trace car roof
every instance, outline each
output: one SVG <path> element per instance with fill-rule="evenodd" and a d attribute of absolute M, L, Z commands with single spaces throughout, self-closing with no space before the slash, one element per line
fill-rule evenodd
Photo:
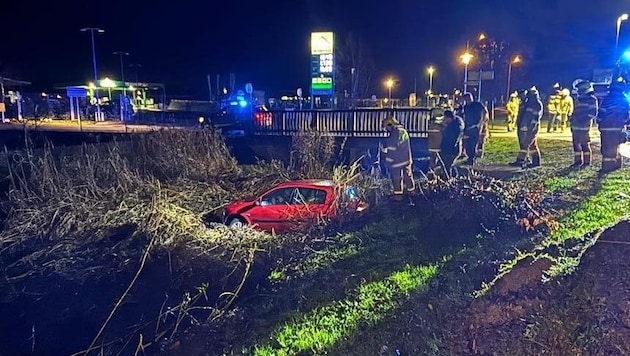
<path fill-rule="evenodd" d="M 309 179 L 305 180 L 295 180 L 281 183 L 275 187 L 283 187 L 300 186 L 304 187 L 305 186 L 315 186 L 327 188 L 332 188 L 336 186 L 336 184 L 334 181 L 327 179 Z"/>

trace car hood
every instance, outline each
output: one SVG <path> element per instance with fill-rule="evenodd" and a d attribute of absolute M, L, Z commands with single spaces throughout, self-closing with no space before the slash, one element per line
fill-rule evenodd
<path fill-rule="evenodd" d="M 256 200 L 241 200 L 229 204 L 226 208 L 226 211 L 230 213 L 231 214 L 241 214 L 252 208 L 257 205 L 256 204 Z"/>

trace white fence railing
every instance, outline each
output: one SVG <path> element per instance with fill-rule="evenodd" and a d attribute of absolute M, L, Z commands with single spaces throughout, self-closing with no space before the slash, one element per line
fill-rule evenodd
<path fill-rule="evenodd" d="M 272 119 L 254 123 L 254 135 L 293 135 L 302 131 L 311 130 L 323 132 L 329 135 L 344 137 L 384 137 L 388 134 L 382 130 L 381 125 L 382 120 L 393 115 L 408 131 L 411 137 L 420 138 L 428 138 L 428 128 L 432 110 L 426 108 L 412 109 L 375 109 L 353 110 L 299 111 L 282 111 L 272 112 Z"/>

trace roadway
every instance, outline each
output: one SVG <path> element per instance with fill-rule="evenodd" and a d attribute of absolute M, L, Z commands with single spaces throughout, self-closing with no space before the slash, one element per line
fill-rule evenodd
<path fill-rule="evenodd" d="M 98 122 L 82 120 L 80 124 L 77 120 L 64 120 L 38 121 L 30 120 L 22 122 L 12 120 L 10 123 L 0 123 L 0 130 L 22 130 L 26 129 L 33 130 L 67 132 L 80 132 L 103 133 L 124 133 L 145 132 L 158 130 L 166 128 L 171 128 L 173 126 L 156 124 L 126 124 L 119 121 L 108 121 Z"/>

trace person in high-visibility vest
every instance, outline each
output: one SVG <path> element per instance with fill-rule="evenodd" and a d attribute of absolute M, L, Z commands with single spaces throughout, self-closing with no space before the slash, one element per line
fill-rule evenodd
<path fill-rule="evenodd" d="M 382 121 L 382 126 L 389 134 L 385 141 L 385 147 L 382 148 L 382 155 L 384 156 L 385 164 L 389 171 L 393 187 L 393 199 L 397 201 L 402 201 L 405 192 L 411 195 L 415 194 L 415 183 L 413 179 L 412 164 L 412 156 L 409 133 L 392 115 Z"/>
<path fill-rule="evenodd" d="M 517 92 L 513 92 L 510 96 L 510 98 L 506 104 L 507 117 L 506 120 L 507 127 L 507 131 L 510 132 L 515 130 L 516 120 L 519 111 L 520 105 L 520 100 Z"/>
<path fill-rule="evenodd" d="M 574 108 L 574 103 L 573 99 L 569 90 L 565 88 L 561 90 L 559 103 L 558 107 L 559 125 L 560 131 L 563 132 L 566 128 L 570 118 L 573 114 Z"/>
<path fill-rule="evenodd" d="M 600 133 L 601 141 L 602 165 L 600 173 L 606 173 L 621 168 L 622 164 L 621 158 L 619 154 L 619 145 L 626 141 L 625 127 L 629 120 L 630 106 L 627 95 L 625 94 L 626 84 L 622 79 L 613 82 L 610 86 L 608 95 L 603 100 L 598 112 L 597 121 Z"/>
<path fill-rule="evenodd" d="M 553 132 L 557 131 L 560 119 L 558 113 L 560 102 L 561 87 L 560 87 L 559 83 L 555 83 L 553 87 L 554 92 L 548 97 L 547 107 L 547 111 L 549 116 L 547 124 L 547 133 Z"/>
<path fill-rule="evenodd" d="M 591 164 L 591 160 L 590 131 L 594 120 L 597 116 L 598 110 L 598 100 L 594 95 L 594 88 L 592 83 L 588 81 L 582 81 L 576 85 L 578 95 L 575 106 L 575 110 L 570 122 L 571 126 L 573 148 L 574 154 L 574 163 L 570 166 L 573 168 L 583 167 Z"/>

